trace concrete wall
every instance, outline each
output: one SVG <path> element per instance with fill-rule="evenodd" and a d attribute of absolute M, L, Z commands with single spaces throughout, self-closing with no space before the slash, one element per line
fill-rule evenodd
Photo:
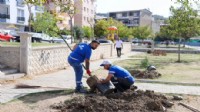
<path fill-rule="evenodd" d="M 68 48 L 65 46 L 60 46 L 58 47 L 49 47 L 33 48 L 32 52 L 31 53 L 31 60 L 30 65 L 28 68 L 30 71 L 31 75 L 45 73 L 56 70 L 65 68 L 70 65 L 67 62 L 67 58 L 70 52 Z M 91 60 L 95 60 L 99 59 L 108 58 L 112 56 L 116 55 L 116 51 L 113 46 L 112 44 L 101 44 L 97 49 L 92 51 L 93 52 L 92 55 Z M 121 52 L 126 53 L 127 53 L 131 51 L 131 47 L 130 43 L 124 43 L 124 50 Z"/>
<path fill-rule="evenodd" d="M 42 47 L 32 48 L 32 49 L 28 55 L 28 68 L 27 66 L 28 75 L 34 75 L 38 74 L 47 73 L 60 69 L 63 69 L 70 65 L 67 62 L 67 58 L 69 54 L 71 51 L 65 45 L 63 46 L 54 46 Z M 20 68 L 20 48 L 18 47 L 0 47 L 0 63 L 2 63 L 13 68 L 21 69 Z M 116 54 L 117 54 L 113 44 L 101 44 L 97 49 L 92 51 L 93 52 L 92 55 L 91 60 L 94 60 L 108 58 L 112 56 L 116 56 Z M 124 47 L 122 51 L 122 53 L 127 53 L 131 51 L 131 44 L 129 43 L 124 43 Z M 21 60 L 22 60 L 26 61 L 22 55 Z"/>
<path fill-rule="evenodd" d="M 61 69 L 62 69 L 68 66 L 67 60 L 67 56 L 68 56 L 70 52 L 68 48 L 65 46 L 61 46 L 57 47 L 47 47 L 33 48 L 31 54 L 30 62 L 29 65 L 28 70 L 31 74 L 35 74 L 46 73 L 50 71 Z"/>
<path fill-rule="evenodd" d="M 12 68 L 16 68 L 19 69 L 20 63 L 20 48 L 18 47 L 0 47 L 0 63 L 4 64 Z"/>

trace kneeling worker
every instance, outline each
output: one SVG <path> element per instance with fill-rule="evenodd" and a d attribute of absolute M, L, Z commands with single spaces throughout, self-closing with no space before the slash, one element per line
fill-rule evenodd
<path fill-rule="evenodd" d="M 128 89 L 130 89 L 131 85 L 133 85 L 135 80 L 133 76 L 125 69 L 119 66 L 113 65 L 112 64 L 110 61 L 106 60 L 99 66 L 104 66 L 104 70 L 105 69 L 109 71 L 107 78 L 105 79 L 100 80 L 100 83 L 108 83 L 110 81 L 112 82 L 116 89 L 115 93 L 117 91 L 118 91 L 122 92 Z"/>

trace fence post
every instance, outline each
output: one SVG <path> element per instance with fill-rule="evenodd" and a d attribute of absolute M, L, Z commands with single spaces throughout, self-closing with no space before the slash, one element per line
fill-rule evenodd
<path fill-rule="evenodd" d="M 30 72 L 29 67 L 31 63 L 31 59 L 30 61 L 32 48 L 31 42 L 32 34 L 30 34 L 25 32 L 21 32 L 19 33 L 18 33 L 20 37 L 20 72 L 25 73 L 27 74 L 25 75 L 30 75 Z"/>

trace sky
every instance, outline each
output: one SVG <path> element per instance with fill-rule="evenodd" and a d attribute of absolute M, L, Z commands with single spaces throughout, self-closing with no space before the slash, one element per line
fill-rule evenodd
<path fill-rule="evenodd" d="M 133 10 L 145 9 L 150 9 L 150 11 L 154 14 L 161 15 L 165 17 L 169 17 L 170 16 L 170 12 L 169 9 L 171 5 L 175 5 L 174 4 L 171 0 L 95 0 L 97 1 L 96 4 L 97 4 L 96 8 L 96 12 L 99 13 L 105 13 L 114 11 L 118 11 Z"/>

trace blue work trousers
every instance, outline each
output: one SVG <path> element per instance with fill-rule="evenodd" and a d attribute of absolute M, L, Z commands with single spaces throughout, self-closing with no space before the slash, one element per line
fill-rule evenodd
<path fill-rule="evenodd" d="M 81 63 L 75 61 L 69 58 L 68 57 L 68 62 L 73 68 L 75 73 L 76 79 L 76 89 L 79 89 L 83 87 L 82 81 L 83 73 L 83 69 Z"/>

